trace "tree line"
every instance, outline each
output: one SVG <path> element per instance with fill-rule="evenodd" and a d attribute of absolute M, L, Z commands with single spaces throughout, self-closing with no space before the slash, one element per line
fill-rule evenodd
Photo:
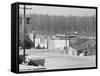
<path fill-rule="evenodd" d="M 56 16 L 42 15 L 32 14 L 31 16 L 30 14 L 30 19 L 28 25 L 27 22 L 27 18 L 26 20 L 25 29 L 26 33 L 28 32 L 32 32 L 33 30 L 37 32 L 38 33 L 42 33 L 46 34 L 44 33 L 54 34 L 58 33 L 60 34 L 64 34 L 65 32 L 68 33 L 74 32 L 76 31 L 80 34 L 84 33 L 89 34 L 94 33 L 96 29 L 96 19 L 95 15 L 91 16 L 66 16 L 68 17 L 62 16 Z M 20 28 L 21 28 L 22 23 L 22 19 L 20 16 L 19 20 Z M 25 17 L 28 18 L 28 16 Z"/>

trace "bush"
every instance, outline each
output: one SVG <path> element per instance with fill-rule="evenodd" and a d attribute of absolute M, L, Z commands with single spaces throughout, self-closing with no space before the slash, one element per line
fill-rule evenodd
<path fill-rule="evenodd" d="M 45 49 L 44 45 L 42 48 L 43 49 Z"/>
<path fill-rule="evenodd" d="M 29 48 L 34 47 L 34 44 L 28 36 L 25 36 L 24 41 L 24 45 L 22 40 L 19 40 L 19 46 L 23 48 L 25 47 L 25 49 L 31 49 Z"/>
<path fill-rule="evenodd" d="M 38 46 L 37 45 L 36 49 L 41 49 L 41 47 L 39 43 Z"/>

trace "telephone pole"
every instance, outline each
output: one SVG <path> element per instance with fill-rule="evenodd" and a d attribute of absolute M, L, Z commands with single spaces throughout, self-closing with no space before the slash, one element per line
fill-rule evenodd
<path fill-rule="evenodd" d="M 19 7 L 22 9 L 23 9 L 23 13 L 22 22 L 22 31 L 23 35 L 22 33 L 23 37 L 22 36 L 23 44 L 23 54 L 24 58 L 23 56 L 24 63 L 25 65 L 25 53 L 26 55 L 25 50 L 25 25 L 26 13 L 26 9 L 33 9 L 31 8 L 26 8 L 25 4 L 24 6 L 23 4 L 23 8 Z"/>

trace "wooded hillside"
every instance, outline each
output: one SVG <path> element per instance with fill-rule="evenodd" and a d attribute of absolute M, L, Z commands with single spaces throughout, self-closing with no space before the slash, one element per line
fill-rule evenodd
<path fill-rule="evenodd" d="M 43 15 L 39 14 L 41 15 L 34 14 L 31 14 L 30 17 L 31 18 L 29 22 L 29 24 L 27 24 L 27 20 L 26 19 L 25 30 L 26 34 L 28 32 L 32 32 L 33 30 L 37 32 L 38 33 L 42 33 L 46 34 L 44 33 L 54 34 L 58 33 L 60 34 L 64 34 L 65 32 L 67 33 L 71 33 L 76 31 L 79 33 L 77 34 L 89 35 L 93 35 L 94 32 L 95 34 L 96 26 L 96 19 L 95 15 L 91 16 L 66 16 L 68 17 L 62 16 L 55 16 Z M 23 26 L 21 26 L 22 24 L 22 19 L 20 15 L 19 19 L 20 29 L 20 33 L 22 29 L 21 27 Z M 26 18 L 28 17 L 30 16 L 26 16 Z"/>

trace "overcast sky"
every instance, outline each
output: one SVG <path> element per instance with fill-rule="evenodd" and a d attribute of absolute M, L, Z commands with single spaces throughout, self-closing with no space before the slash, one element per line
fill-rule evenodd
<path fill-rule="evenodd" d="M 26 7 L 31 8 L 29 7 L 33 8 L 30 10 L 26 10 L 26 14 L 44 14 L 53 15 L 57 15 L 70 16 L 70 15 L 75 16 L 88 16 L 95 15 L 96 14 L 96 10 L 94 9 L 78 8 L 66 7 L 61 7 L 47 6 L 39 6 L 33 5 L 29 6 L 31 5 L 26 5 Z M 20 9 L 20 13 L 24 12 L 23 11 L 23 9 Z M 23 7 L 21 4 L 20 7 Z"/>

